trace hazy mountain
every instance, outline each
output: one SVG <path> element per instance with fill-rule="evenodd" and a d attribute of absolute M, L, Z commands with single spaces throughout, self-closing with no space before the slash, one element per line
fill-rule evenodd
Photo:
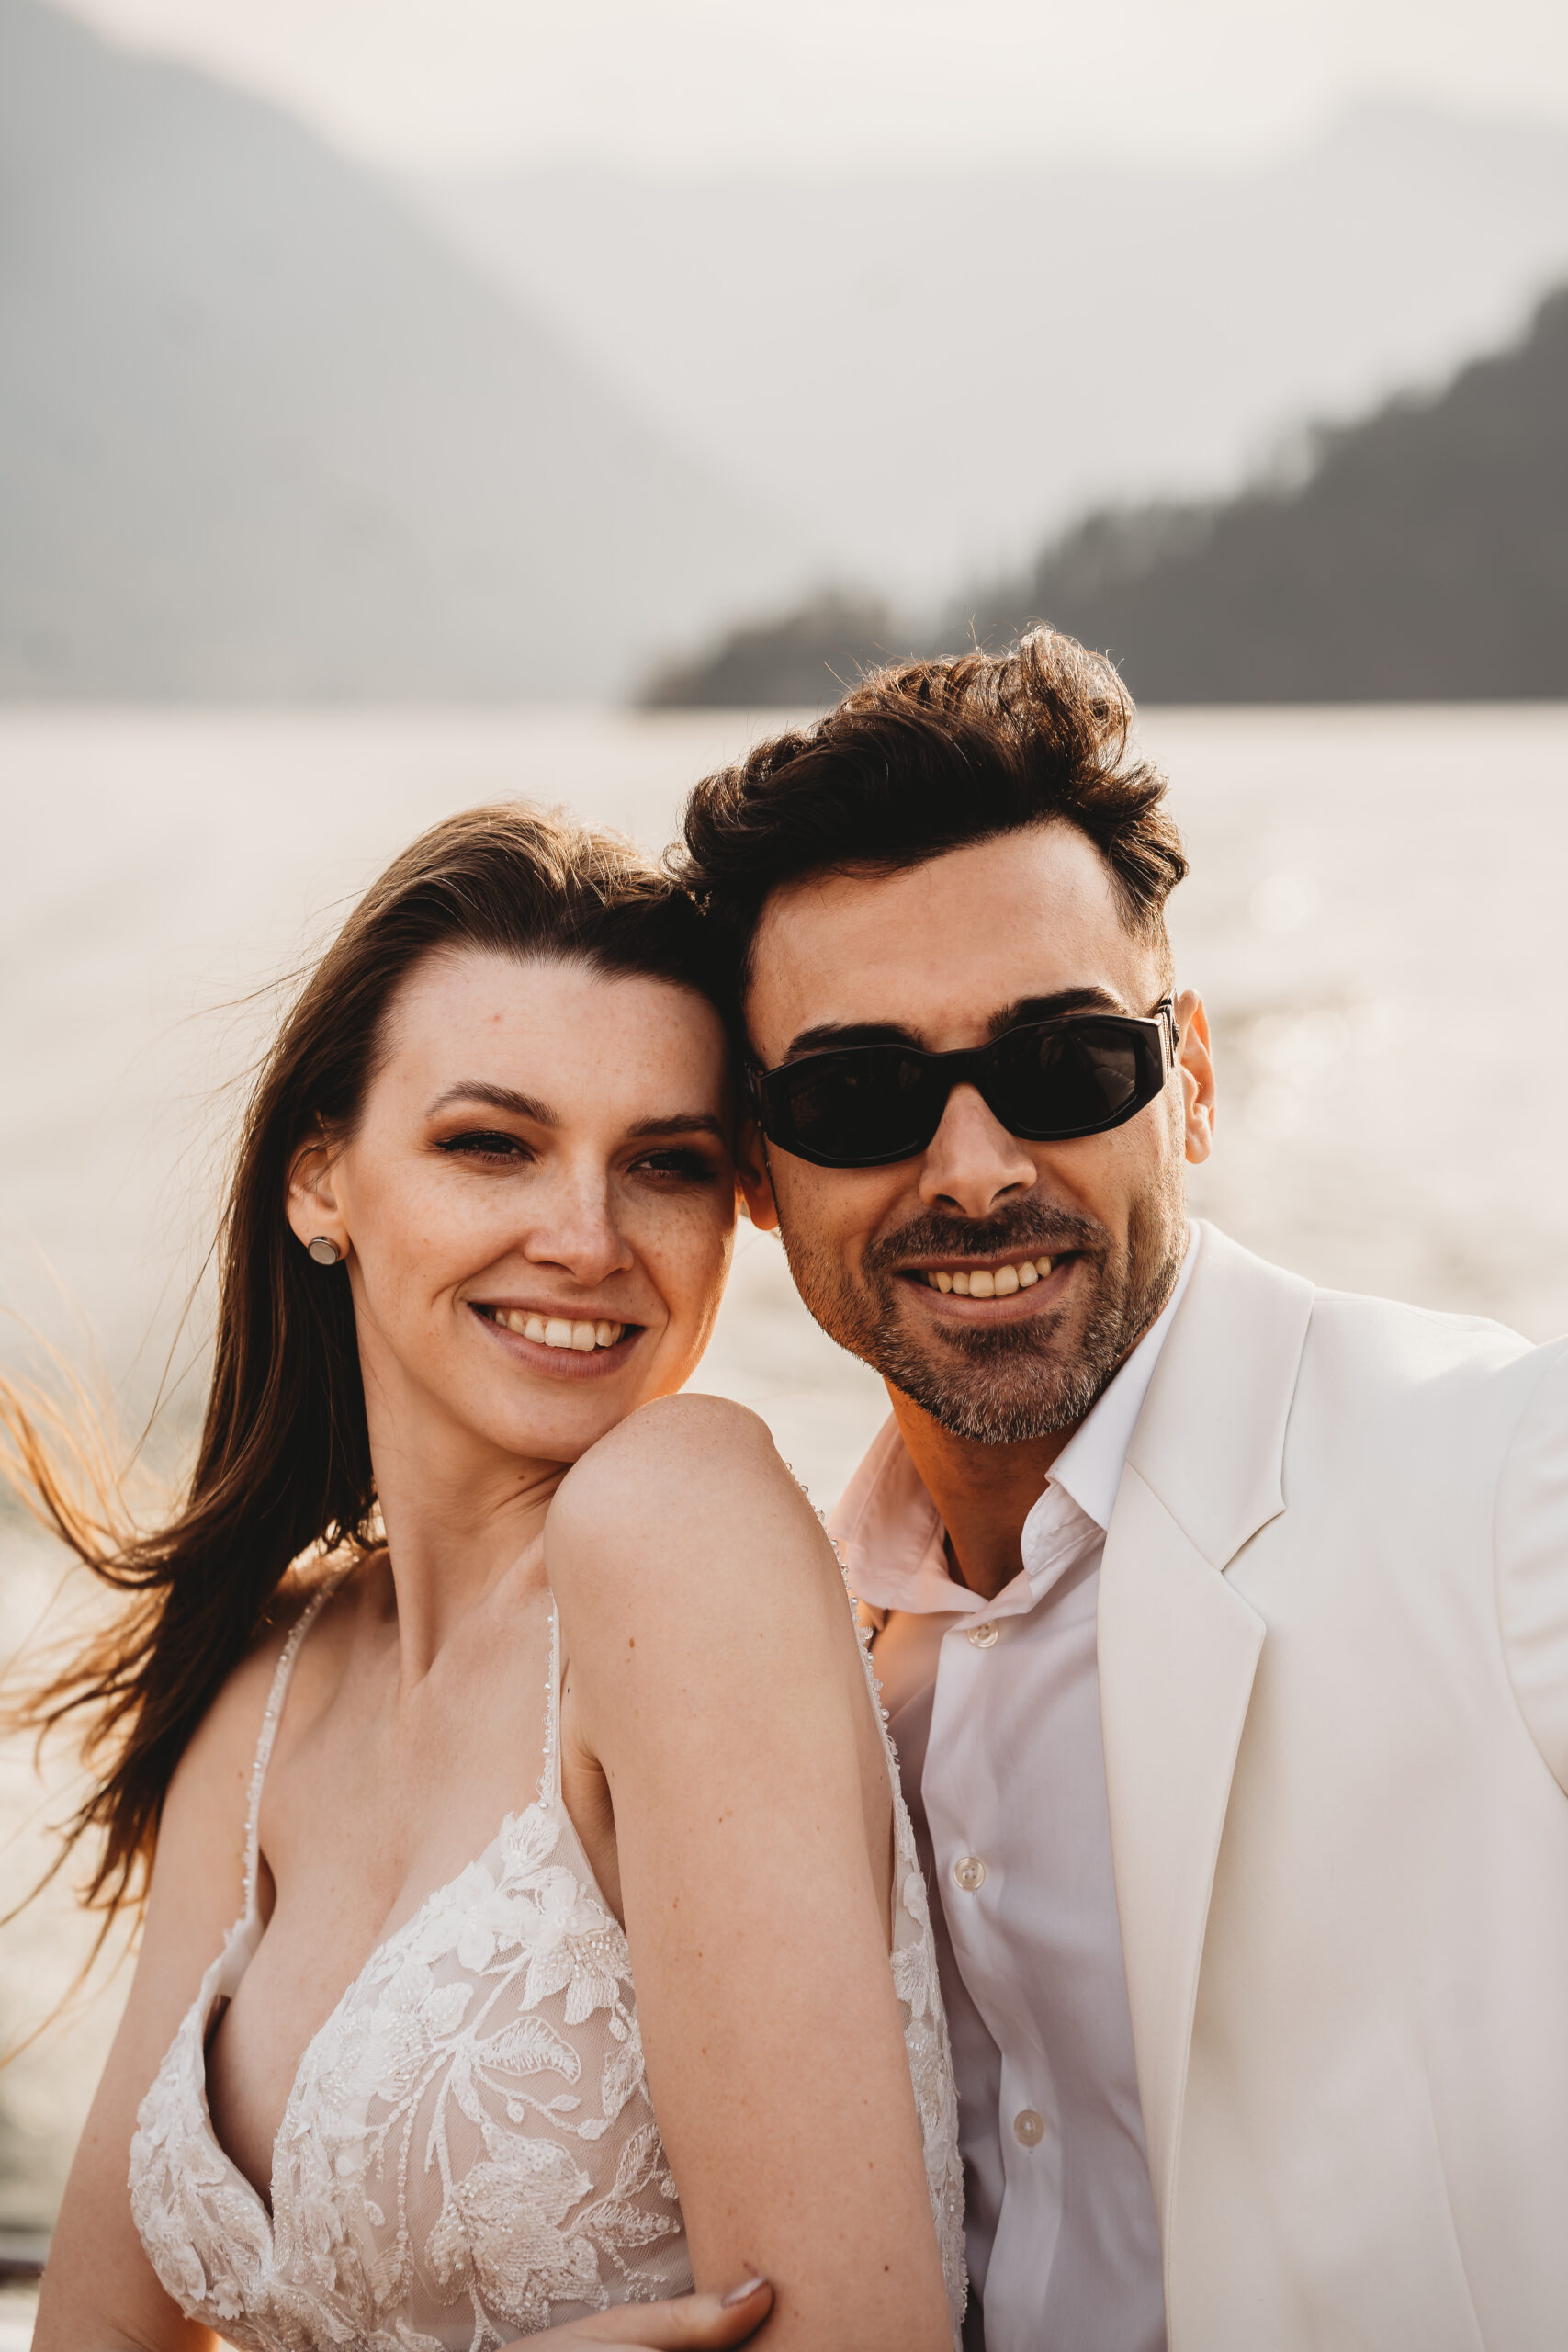
<path fill-rule="evenodd" d="M 958 581 L 1022 565 L 1048 535 L 1096 503 L 1229 492 L 1303 417 L 1355 415 L 1404 384 L 1438 382 L 1469 355 L 1517 332 L 1542 291 L 1568 274 L 1568 134 L 1553 129 L 1374 108 L 1355 114 L 1308 152 L 1257 169 L 1220 174 L 1079 165 L 990 179 L 670 185 L 564 170 L 413 190 L 457 241 L 705 463 L 789 510 L 831 551 L 835 574 L 901 606 L 930 605 Z"/>
<path fill-rule="evenodd" d="M 983 636 L 1005 634 L 1036 615 L 1116 655 L 1134 693 L 1151 701 L 1224 702 L 1568 696 L 1568 288 L 1545 302 L 1520 347 L 1468 366 L 1440 395 L 1397 400 L 1361 424 L 1321 435 L 1307 477 L 1295 490 L 1260 489 L 1217 507 L 1167 507 L 1093 518 L 1043 557 L 1028 579 L 974 600 L 973 621 Z"/>
<path fill-rule="evenodd" d="M 722 489 L 493 284 L 468 269 L 402 201 L 278 112 L 180 68 L 124 54 L 32 0 L 0 0 L 0 692 L 32 695 L 423 697 L 601 695 L 616 690 L 657 651 L 800 577 L 797 544 L 761 508 Z"/>
<path fill-rule="evenodd" d="M 931 646 L 930 629 L 895 616 L 879 604 L 827 590 L 775 619 L 737 626 L 706 650 L 660 667 L 644 683 L 638 700 L 648 708 L 819 707 L 832 699 L 864 669 Z"/>
<path fill-rule="evenodd" d="M 1303 449 L 1300 481 L 1259 485 L 1231 500 L 1099 511 L 1049 547 L 1028 572 L 956 602 L 942 622 L 891 618 L 879 605 L 815 597 L 772 625 L 737 628 L 707 653 L 665 670 L 645 691 L 651 704 L 826 704 L 861 669 L 906 652 L 959 650 L 973 638 L 995 646 L 1041 618 L 1115 656 L 1135 695 L 1153 703 L 1568 697 L 1568 288 L 1548 299 L 1518 345 L 1468 366 L 1440 392 L 1400 397 L 1357 424 L 1321 431 Z"/>

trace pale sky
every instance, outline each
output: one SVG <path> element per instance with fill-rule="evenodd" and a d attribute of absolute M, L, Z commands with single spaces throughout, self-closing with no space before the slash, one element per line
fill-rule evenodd
<path fill-rule="evenodd" d="M 1568 6 L 1563 0 L 63 0 L 74 13 L 120 40 L 190 60 L 294 108 L 339 144 L 377 164 L 423 171 L 583 161 L 662 174 L 960 171 L 1090 157 L 1229 164 L 1298 143 L 1358 99 L 1406 99 L 1468 112 L 1542 117 L 1568 126 Z"/>

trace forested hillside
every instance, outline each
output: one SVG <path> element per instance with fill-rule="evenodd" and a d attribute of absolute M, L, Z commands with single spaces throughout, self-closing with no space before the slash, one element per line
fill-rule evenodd
<path fill-rule="evenodd" d="M 974 636 L 990 646 L 1043 619 L 1114 655 L 1136 695 L 1154 702 L 1285 702 L 1568 697 L 1568 289 L 1544 301 L 1520 344 L 1466 367 L 1438 394 L 1397 399 L 1359 423 L 1313 435 L 1292 481 L 1260 484 L 1228 501 L 1099 512 L 1047 548 L 1025 577 L 983 584 L 932 621 L 823 603 L 803 608 L 770 630 L 755 628 L 653 684 L 652 698 L 754 702 L 831 699 L 835 679 L 899 650 L 954 650 Z"/>

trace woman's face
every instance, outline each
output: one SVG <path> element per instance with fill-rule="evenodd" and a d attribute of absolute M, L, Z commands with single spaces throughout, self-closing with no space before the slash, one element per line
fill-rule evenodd
<path fill-rule="evenodd" d="M 731 1255 L 736 1202 L 724 1034 L 716 1012 L 694 992 L 653 978 L 607 977 L 580 963 L 512 958 L 466 949 L 432 955 L 409 977 L 390 1006 L 381 1062 L 352 1138 L 322 1159 L 301 1159 L 289 1201 L 290 1225 L 302 1242 L 321 1232 L 344 1249 L 353 1291 L 373 1444 L 423 1447 L 438 1433 L 531 1461 L 571 1462 L 637 1406 L 678 1388 L 695 1367 L 711 1332 Z"/>

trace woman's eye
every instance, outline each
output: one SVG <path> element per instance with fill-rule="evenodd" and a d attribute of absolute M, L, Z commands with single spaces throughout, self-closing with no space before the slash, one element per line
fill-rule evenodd
<path fill-rule="evenodd" d="M 671 1182 L 711 1183 L 716 1180 L 718 1172 L 715 1163 L 700 1151 L 673 1148 L 644 1156 L 634 1164 L 633 1172 L 650 1176 L 657 1182 Z"/>
<path fill-rule="evenodd" d="M 441 1139 L 436 1148 L 445 1155 L 496 1163 L 522 1164 L 533 1159 L 533 1151 L 520 1137 L 502 1131 L 469 1131 Z"/>

